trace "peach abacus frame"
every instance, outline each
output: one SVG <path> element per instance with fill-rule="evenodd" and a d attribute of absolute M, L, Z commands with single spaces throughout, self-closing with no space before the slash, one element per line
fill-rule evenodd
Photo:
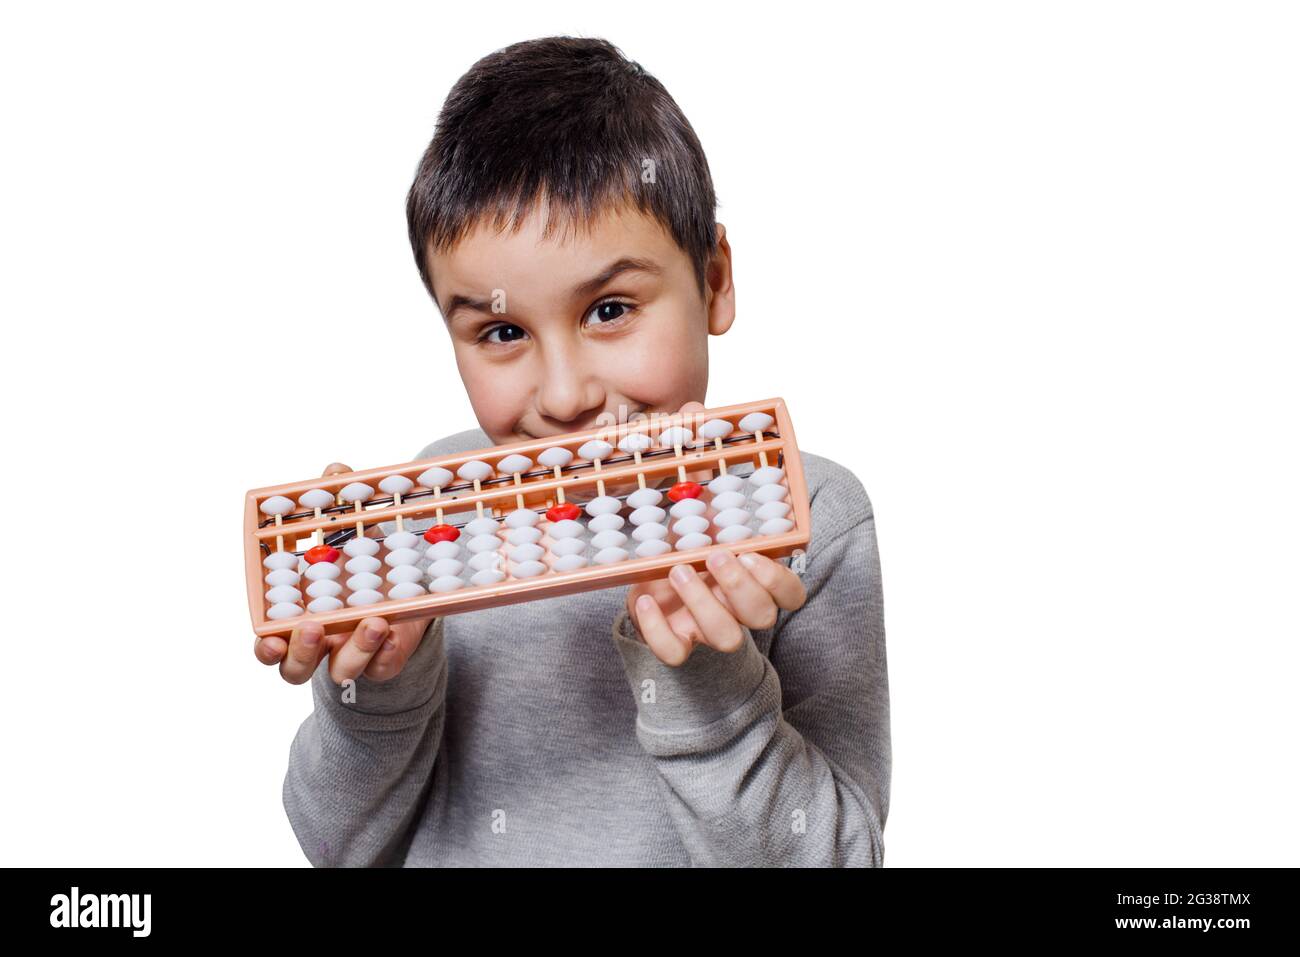
<path fill-rule="evenodd" d="M 663 578 L 672 566 L 687 563 L 702 571 L 709 554 L 720 549 L 782 557 L 806 546 L 811 538 L 810 506 L 799 452 L 785 402 L 775 399 L 653 418 L 451 455 L 250 490 L 245 497 L 244 534 L 248 602 L 255 634 L 287 636 L 305 621 L 318 622 L 328 634 L 349 631 L 364 617 L 379 616 L 393 622 L 444 615 Z M 559 572 L 550 570 L 531 578 L 507 578 L 499 583 L 434 593 L 276 619 L 267 617 L 263 561 L 283 539 L 285 551 L 296 550 L 301 539 L 376 523 L 429 519 L 441 510 L 458 513 L 483 505 L 482 513 L 511 511 L 522 500 L 525 507 L 543 510 L 555 503 L 560 489 L 565 500 L 585 501 L 604 485 L 620 486 L 673 473 L 704 482 L 718 474 L 718 460 L 725 460 L 729 469 L 748 463 L 757 467 L 769 457 L 781 462 L 794 526 L 781 534 L 753 536 L 731 544 L 714 544 Z M 413 480 L 434 465 L 452 470 L 474 459 L 493 463 L 513 453 L 535 460 L 542 451 L 561 445 L 576 454 L 557 480 L 554 468 L 534 467 L 548 476 L 520 482 L 519 476 L 455 484 L 456 491 L 406 493 L 399 506 L 390 495 L 361 510 L 339 505 L 338 492 L 352 482 L 374 483 L 396 474 Z M 684 426 L 697 436 L 700 425 L 717 417 L 735 422 L 752 413 L 766 413 L 775 420 L 776 436 L 740 436 L 705 444 L 643 453 L 638 464 L 631 453 L 617 452 L 619 442 L 632 433 L 647 433 L 652 440 L 669 427 Z M 318 516 L 310 510 L 283 518 L 264 519 L 260 504 L 277 495 L 295 499 L 313 488 L 334 492 L 336 504 Z M 614 445 L 616 452 L 598 465 L 576 457 L 577 449 L 594 438 Z"/>

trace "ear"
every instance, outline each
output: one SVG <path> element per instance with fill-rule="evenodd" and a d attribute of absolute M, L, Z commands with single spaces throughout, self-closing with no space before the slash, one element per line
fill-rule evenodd
<path fill-rule="evenodd" d="M 718 223 L 716 227 L 717 233 L 717 248 L 706 272 L 706 302 L 708 317 L 708 330 L 711 335 L 720 336 L 728 331 L 735 319 L 735 298 L 732 274 L 732 256 L 724 225 Z"/>

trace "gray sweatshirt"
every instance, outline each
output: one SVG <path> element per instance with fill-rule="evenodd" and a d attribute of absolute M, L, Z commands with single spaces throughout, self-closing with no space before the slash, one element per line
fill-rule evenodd
<path fill-rule="evenodd" d="M 282 795 L 289 822 L 313 866 L 880 866 L 890 790 L 891 744 L 881 577 L 871 503 L 857 477 L 834 461 L 804 452 L 802 457 L 812 505 L 812 541 L 802 564 L 808 601 L 798 611 L 781 613 L 771 629 L 747 632 L 742 649 L 726 654 L 699 645 L 681 667 L 664 665 L 643 642 L 625 610 L 626 586 L 436 618 L 400 675 L 382 683 L 360 676 L 352 689 L 334 684 L 324 661 L 311 679 L 314 707 L 292 742 Z M 493 446 L 477 428 L 433 442 L 416 456 L 423 459 Z"/>

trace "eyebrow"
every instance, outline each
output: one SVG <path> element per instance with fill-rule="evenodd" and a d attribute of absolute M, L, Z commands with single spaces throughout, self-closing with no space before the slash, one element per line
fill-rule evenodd
<path fill-rule="evenodd" d="M 653 275 L 661 275 L 663 271 L 659 265 L 650 260 L 634 257 L 622 257 L 610 263 L 596 275 L 574 286 L 570 294 L 570 298 L 578 299 L 591 295 L 617 276 L 629 272 L 643 272 Z M 447 307 L 443 311 L 444 320 L 449 324 L 457 312 L 462 310 L 481 313 L 492 313 L 493 298 L 477 298 L 456 293 L 448 301 Z"/>

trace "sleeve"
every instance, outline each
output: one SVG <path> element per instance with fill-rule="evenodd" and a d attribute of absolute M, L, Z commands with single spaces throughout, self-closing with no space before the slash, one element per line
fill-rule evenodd
<path fill-rule="evenodd" d="M 891 748 L 881 580 L 872 507 L 859 482 L 851 477 L 835 490 L 822 490 L 822 513 L 856 518 L 847 528 L 820 528 L 814 508 L 813 535 L 802 572 L 808 599 L 798 611 L 781 613 L 771 630 L 747 633 L 743 648 L 730 654 L 699 646 L 680 668 L 663 665 L 645 644 L 625 609 L 615 622 L 615 639 L 637 700 L 637 737 L 655 763 L 672 817 L 695 866 L 881 866 L 890 786 Z"/>
<path fill-rule="evenodd" d="M 446 690 L 446 666 L 441 619 L 434 619 L 401 673 L 380 683 L 359 675 L 354 683 L 335 684 L 324 659 L 311 679 L 314 711 L 301 725 L 291 745 L 282 798 L 289 821 L 308 860 L 316 867 L 401 866 L 423 806 L 443 733 Z"/>

